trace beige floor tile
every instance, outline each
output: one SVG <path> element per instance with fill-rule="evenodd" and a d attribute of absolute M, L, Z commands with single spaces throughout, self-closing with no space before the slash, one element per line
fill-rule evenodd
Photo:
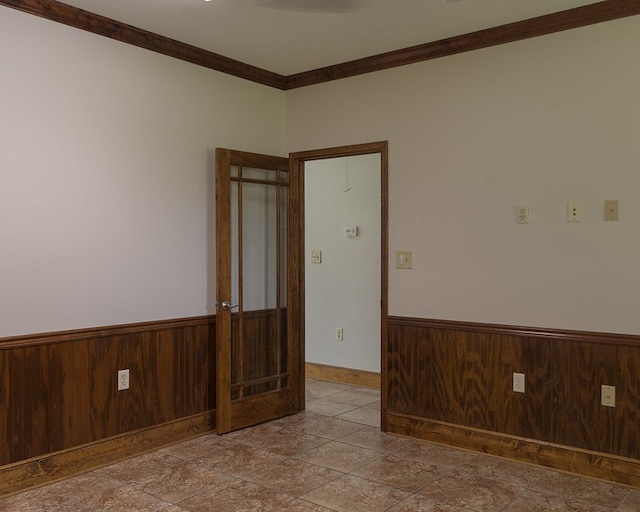
<path fill-rule="evenodd" d="M 180 508 L 192 512 L 247 512 L 262 511 L 266 512 L 279 510 L 282 505 L 291 500 L 291 496 L 241 480 L 237 480 L 231 485 L 209 491 L 179 503 Z"/>
<path fill-rule="evenodd" d="M 307 379 L 305 384 L 306 398 L 307 402 L 321 398 L 325 398 L 332 395 L 352 388 L 353 387 L 345 384 L 310 379 Z"/>
<path fill-rule="evenodd" d="M 193 460 L 192 462 L 205 465 L 210 467 L 216 471 L 230 475 L 234 477 L 241 478 L 262 466 L 275 464 L 285 459 L 287 457 L 268 451 L 242 444 L 238 444 L 229 448 L 223 449 Z"/>
<path fill-rule="evenodd" d="M 346 473 L 354 470 L 376 459 L 381 458 L 382 454 L 373 450 L 368 449 L 333 441 L 332 441 L 310 450 L 302 454 L 294 456 L 296 459 L 315 464 Z"/>
<path fill-rule="evenodd" d="M 333 512 L 332 510 L 310 502 L 298 499 L 296 499 L 291 501 L 287 502 L 281 506 L 279 510 L 283 512 Z"/>
<path fill-rule="evenodd" d="M 380 411 L 378 410 L 362 407 L 352 410 L 351 410 L 337 416 L 337 418 L 346 420 L 370 426 L 380 426 Z"/>
<path fill-rule="evenodd" d="M 365 406 L 364 407 L 364 408 L 369 409 L 373 409 L 379 411 L 381 410 L 381 401 L 379 400 Z"/>
<path fill-rule="evenodd" d="M 302 496 L 303 499 L 339 512 L 382 512 L 408 497 L 410 493 L 350 475 L 346 475 Z"/>
<path fill-rule="evenodd" d="M 420 461 L 406 459 L 397 457 L 393 455 L 387 455 L 355 470 L 351 474 L 389 486 L 415 492 L 422 488 L 426 485 L 440 479 L 450 474 L 451 470 L 438 466 L 430 465 Z"/>
<path fill-rule="evenodd" d="M 398 450 L 395 455 L 413 460 L 419 460 L 430 464 L 453 468 L 457 467 L 472 460 L 477 456 L 473 453 L 427 442 L 419 441 L 413 441 L 412 443 Z"/>
<path fill-rule="evenodd" d="M 14 496 L 0 500 L 0 511 L 12 511 L 39 512 L 45 510 L 57 510 L 63 507 L 73 507 L 94 495 L 101 495 L 123 487 L 123 482 L 106 477 L 98 476 L 94 472 L 64 480 Z"/>
<path fill-rule="evenodd" d="M 568 499 L 605 507 L 614 508 L 618 507 L 630 492 L 628 488 L 609 483 L 583 478 L 577 476 L 554 471 L 548 470 L 543 472 L 543 476 L 529 484 L 529 488 L 533 490 L 539 491 L 543 494 L 561 496 Z"/>
<path fill-rule="evenodd" d="M 344 473 L 303 461 L 292 459 L 286 459 L 278 463 L 261 467 L 251 474 L 244 477 L 252 482 L 277 490 L 296 497 L 301 495 L 325 484 L 342 476 Z"/>
<path fill-rule="evenodd" d="M 116 512 L 129 511 L 142 511 L 155 512 L 166 509 L 170 504 L 162 500 L 141 491 L 132 486 L 124 486 L 100 493 L 93 493 L 90 498 L 74 504 L 67 504 L 56 510 L 67 512 L 95 512 L 112 511 Z"/>
<path fill-rule="evenodd" d="M 308 410 L 305 410 L 298 413 L 283 417 L 272 421 L 271 423 L 278 426 L 286 428 L 290 428 L 296 430 L 300 430 L 299 426 L 306 423 L 307 421 L 324 417 L 320 415 L 312 412 Z"/>
<path fill-rule="evenodd" d="M 503 512 L 614 512 L 616 508 L 607 507 L 584 500 L 578 500 L 571 497 L 554 494 L 549 494 L 534 490 L 526 490 L 509 505 L 503 509 Z"/>
<path fill-rule="evenodd" d="M 380 391 L 368 388 L 353 388 L 332 395 L 326 399 L 328 399 L 342 403 L 354 405 L 361 407 L 364 406 L 369 405 L 380 400 Z"/>
<path fill-rule="evenodd" d="M 233 442 L 223 437 L 216 434 L 208 434 L 161 449 L 158 453 L 167 454 L 185 460 L 189 460 L 198 457 L 216 450 L 233 446 Z"/>
<path fill-rule="evenodd" d="M 225 435 L 227 438 L 236 442 L 263 449 L 280 455 L 289 456 L 306 451 L 327 442 L 326 438 L 306 433 L 302 431 L 282 427 L 272 423 L 267 423 Z"/>
<path fill-rule="evenodd" d="M 340 438 L 341 442 L 374 450 L 382 453 L 389 454 L 414 443 L 413 439 L 403 437 L 395 435 L 383 433 L 378 427 L 364 426 L 363 428 L 353 433 Z"/>
<path fill-rule="evenodd" d="M 461 465 L 456 468 L 461 474 L 463 478 L 479 475 L 491 479 L 505 481 L 518 486 L 531 486 L 534 482 L 543 478 L 549 470 L 542 467 L 510 460 L 478 454 L 470 453 L 468 459 Z"/>
<path fill-rule="evenodd" d="M 500 512 L 515 499 L 523 493 L 524 489 L 504 482 L 489 479 L 479 476 L 464 478 L 455 470 L 448 470 L 449 474 L 445 477 L 427 484 L 418 494 L 432 498 L 436 503 L 447 504 L 462 510 L 471 510 L 481 512 Z"/>
<path fill-rule="evenodd" d="M 150 475 L 155 474 L 162 473 L 166 468 L 175 466 L 184 462 L 182 459 L 161 451 L 156 451 L 144 455 L 132 458 L 126 460 L 92 472 L 99 476 L 106 476 L 128 483 L 134 483 L 144 479 Z"/>
<path fill-rule="evenodd" d="M 640 511 L 640 491 L 632 490 L 634 491 L 630 491 L 628 495 L 623 502 L 618 508 L 615 512 L 636 512 Z"/>
<path fill-rule="evenodd" d="M 175 504 L 211 489 L 230 485 L 235 479 L 214 469 L 208 465 L 187 462 L 183 464 L 169 468 L 162 473 L 152 475 L 138 483 L 137 487 L 144 492 L 163 500 Z"/>
<path fill-rule="evenodd" d="M 359 407 L 349 404 L 345 404 L 333 401 L 325 398 L 312 401 L 307 404 L 307 410 L 314 413 L 325 416 L 336 416 L 358 408 Z"/>
<path fill-rule="evenodd" d="M 318 416 L 303 423 L 297 427 L 300 431 L 327 439 L 334 440 L 356 432 L 364 428 L 364 425 L 332 417 L 322 416 Z"/>
<path fill-rule="evenodd" d="M 453 505 L 446 503 L 442 503 L 431 497 L 419 495 L 413 495 L 389 509 L 388 512 L 470 512 L 483 512 L 481 511 L 471 511 L 468 509 L 461 509 L 459 505 Z"/>

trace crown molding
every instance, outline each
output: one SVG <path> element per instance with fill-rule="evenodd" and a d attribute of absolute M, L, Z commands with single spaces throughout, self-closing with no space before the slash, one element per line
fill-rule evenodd
<path fill-rule="evenodd" d="M 597 3 L 466 34 L 334 65 L 287 76 L 284 89 L 292 89 L 392 68 L 517 41 L 640 14 L 640 0 L 608 0 Z"/>
<path fill-rule="evenodd" d="M 228 74 L 282 90 L 288 90 L 392 68 L 549 34 L 640 14 L 640 0 L 608 0 L 584 6 L 424 44 L 286 76 L 275 73 L 144 30 L 53 0 L 0 0 L 1 5 L 159 53 Z"/>
<path fill-rule="evenodd" d="M 281 75 L 211 52 L 105 17 L 63 3 L 55 0 L 0 0 L 0 4 L 30 14 L 100 35 L 129 44 L 241 78 L 279 89 L 284 89 L 285 77 Z"/>

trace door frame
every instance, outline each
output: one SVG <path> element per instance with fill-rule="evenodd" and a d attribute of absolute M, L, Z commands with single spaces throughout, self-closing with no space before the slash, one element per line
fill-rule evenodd
<path fill-rule="evenodd" d="M 297 197 L 299 202 L 299 252 L 304 262 L 305 252 L 304 242 L 305 238 L 305 232 L 304 180 L 305 162 L 309 161 L 372 154 L 380 154 L 381 162 L 380 170 L 381 188 L 381 247 L 380 320 L 381 380 L 381 430 L 386 432 L 387 388 L 387 357 L 388 277 L 388 141 L 366 143 L 289 153 L 291 175 L 297 177 L 295 185 L 298 189 Z M 299 315 L 300 365 L 301 376 L 300 381 L 300 409 L 305 409 L 305 381 L 304 376 L 305 362 L 305 265 L 300 263 L 299 267 L 300 303 Z"/>

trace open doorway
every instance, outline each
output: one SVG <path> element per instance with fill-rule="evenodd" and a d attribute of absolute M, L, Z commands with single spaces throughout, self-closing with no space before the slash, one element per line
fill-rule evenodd
<path fill-rule="evenodd" d="M 384 360 L 386 336 L 388 273 L 388 229 L 387 225 L 388 183 L 388 142 L 365 144 L 294 153 L 290 155 L 291 165 L 300 175 L 301 226 L 305 226 L 305 236 L 301 237 L 301 254 L 305 260 L 301 266 L 301 359 L 303 366 L 307 361 L 307 353 L 314 359 L 327 362 L 327 367 L 340 369 L 342 364 L 366 374 L 378 374 L 383 412 L 386 404 L 385 379 L 386 364 Z M 341 208 L 337 208 L 336 197 L 323 207 L 327 217 L 332 217 L 325 226 L 315 218 L 309 224 L 307 218 L 311 213 L 316 218 L 322 208 L 309 199 L 309 206 L 305 202 L 305 190 L 312 186 L 317 187 L 316 173 L 324 173 L 332 193 L 343 194 Z M 348 256 L 372 262 L 364 279 L 354 266 L 349 275 L 350 262 L 344 261 Z M 367 212 L 362 199 L 367 195 L 375 194 L 375 229 L 371 223 L 371 212 Z M 333 231 L 317 238 L 306 237 L 306 227 L 314 231 Z M 359 282 L 354 290 L 349 290 L 349 282 L 338 284 L 351 276 Z M 370 187 L 371 180 L 362 180 L 367 172 L 375 173 L 376 187 Z M 358 361 L 358 353 L 363 350 L 371 352 Z M 307 345 L 307 336 L 313 336 L 312 345 Z M 332 288 L 339 287 L 332 300 Z M 363 308 L 369 302 L 373 302 L 374 314 L 370 305 Z M 303 388 L 301 395 L 302 403 L 305 395 Z M 309 242 L 319 246 L 308 247 Z M 361 223 L 362 215 L 368 218 Z M 312 293 L 306 294 L 307 286 Z M 353 158 L 363 155 L 368 158 Z"/>
<path fill-rule="evenodd" d="M 344 379 L 356 384 L 367 385 L 380 373 L 380 256 L 381 251 L 380 194 L 380 159 L 378 154 L 366 154 L 309 161 L 305 166 L 305 300 L 306 308 L 305 329 L 307 374 L 316 373 L 320 375 L 327 373 L 328 377 L 339 378 L 342 371 Z"/>

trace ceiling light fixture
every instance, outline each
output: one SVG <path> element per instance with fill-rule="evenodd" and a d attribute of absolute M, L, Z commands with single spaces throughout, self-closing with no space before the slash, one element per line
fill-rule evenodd
<path fill-rule="evenodd" d="M 250 2 L 260 7 L 285 11 L 316 13 L 347 13 L 362 9 L 370 4 L 372 0 L 250 0 Z M 203 0 L 210 3 L 213 0 Z M 230 2 L 234 0 L 226 0 Z"/>

